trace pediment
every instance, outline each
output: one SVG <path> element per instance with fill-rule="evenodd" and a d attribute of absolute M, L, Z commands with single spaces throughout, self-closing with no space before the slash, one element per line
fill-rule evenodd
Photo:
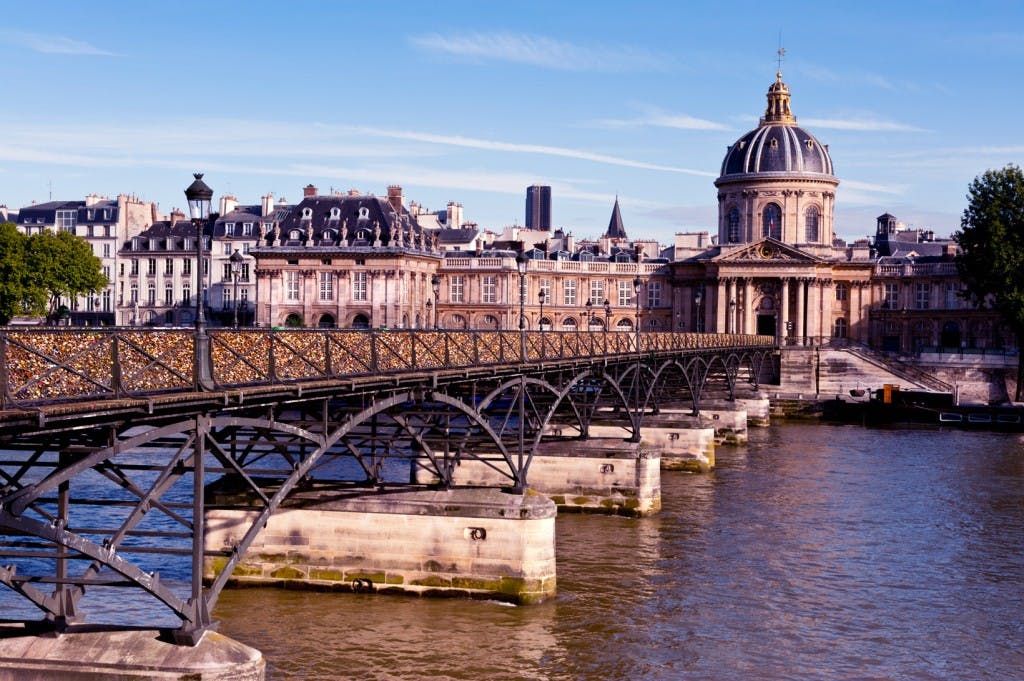
<path fill-rule="evenodd" d="M 820 258 L 771 238 L 765 238 L 759 241 L 729 251 L 713 258 L 712 262 L 725 263 L 755 263 L 759 264 L 782 263 L 790 264 L 803 263 L 809 264 L 823 262 Z"/>

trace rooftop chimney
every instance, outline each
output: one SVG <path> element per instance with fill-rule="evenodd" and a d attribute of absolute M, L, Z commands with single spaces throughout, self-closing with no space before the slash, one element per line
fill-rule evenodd
<path fill-rule="evenodd" d="M 274 198 L 272 194 L 268 194 L 261 197 L 261 216 L 265 217 L 271 214 L 274 210 Z"/>
<path fill-rule="evenodd" d="M 315 197 L 318 195 L 318 190 L 313 184 L 309 184 L 303 188 L 303 194 L 304 198 Z"/>
<path fill-rule="evenodd" d="M 403 198 L 402 193 L 402 187 L 397 185 L 389 185 L 387 188 L 387 193 L 388 201 L 392 208 L 397 214 L 401 215 Z"/>
<path fill-rule="evenodd" d="M 221 216 L 226 215 L 232 212 L 238 207 L 238 199 L 232 195 L 223 195 L 220 200 L 220 212 Z"/>

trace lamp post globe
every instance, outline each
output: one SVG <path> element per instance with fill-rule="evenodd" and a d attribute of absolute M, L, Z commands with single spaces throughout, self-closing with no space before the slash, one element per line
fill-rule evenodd
<path fill-rule="evenodd" d="M 233 317 L 233 328 L 239 328 L 239 312 L 240 303 L 238 296 L 238 286 L 243 263 L 245 259 L 236 248 L 229 259 L 230 263 L 230 269 L 232 274 L 234 286 L 233 297 L 234 306 Z"/>
<path fill-rule="evenodd" d="M 589 298 L 585 304 L 586 311 L 587 327 L 586 331 L 592 331 L 593 322 L 593 318 L 592 314 L 593 302 Z"/>

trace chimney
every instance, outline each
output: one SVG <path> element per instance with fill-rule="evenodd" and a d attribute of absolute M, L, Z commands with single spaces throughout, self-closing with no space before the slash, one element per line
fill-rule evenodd
<path fill-rule="evenodd" d="M 635 245 L 637 261 L 638 264 L 643 262 L 643 252 L 644 248 L 643 244 L 637 244 Z"/>
<path fill-rule="evenodd" d="M 347 193 L 348 197 L 357 197 L 361 194 L 360 193 L 358 189 L 349 189 Z"/>
<path fill-rule="evenodd" d="M 462 205 L 454 202 L 449 202 L 447 206 L 446 217 L 446 224 L 449 229 L 461 229 L 463 221 Z"/>
<path fill-rule="evenodd" d="M 268 194 L 261 197 L 261 216 L 265 217 L 271 214 L 274 210 L 274 198 L 272 194 Z"/>
<path fill-rule="evenodd" d="M 101 197 L 94 193 L 87 196 L 85 202 L 87 207 L 95 206 L 101 199 Z"/>
<path fill-rule="evenodd" d="M 237 198 L 231 195 L 223 195 L 220 200 L 220 215 L 222 216 L 232 212 L 237 208 L 238 204 Z"/>
<path fill-rule="evenodd" d="M 318 190 L 313 184 L 309 184 L 303 188 L 303 198 L 316 197 L 318 194 Z"/>
<path fill-rule="evenodd" d="M 397 185 L 389 185 L 387 188 L 387 198 L 392 208 L 397 214 L 401 215 L 403 198 L 402 193 L 402 187 Z"/>

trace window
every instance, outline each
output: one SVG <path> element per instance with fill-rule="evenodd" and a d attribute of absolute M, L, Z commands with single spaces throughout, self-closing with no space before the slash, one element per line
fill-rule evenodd
<path fill-rule="evenodd" d="M 111 258 L 111 244 L 107 243 L 103 243 L 103 258 Z"/>
<path fill-rule="evenodd" d="M 833 334 L 834 338 L 847 338 L 847 322 L 845 318 L 839 318 L 835 320 Z"/>
<path fill-rule="evenodd" d="M 165 287 L 165 296 L 164 303 L 169 306 L 174 304 L 174 295 L 173 288 L 170 284 Z"/>
<path fill-rule="evenodd" d="M 249 264 L 243 263 L 240 269 L 239 281 L 245 282 L 249 282 Z"/>
<path fill-rule="evenodd" d="M 230 243 L 225 243 L 224 246 L 224 255 L 229 256 L 232 254 L 232 244 Z"/>
<path fill-rule="evenodd" d="M 807 242 L 817 242 L 819 239 L 819 212 L 817 206 L 809 206 L 805 213 L 805 237 Z"/>
<path fill-rule="evenodd" d="M 945 305 L 946 309 L 959 309 L 963 300 L 960 295 L 960 287 L 958 282 L 952 281 L 946 283 L 945 300 Z"/>
<path fill-rule="evenodd" d="M 300 273 L 296 271 L 285 271 L 285 299 L 288 301 L 296 301 L 300 300 Z"/>
<path fill-rule="evenodd" d="M 225 223 L 225 236 L 234 236 L 235 230 L 235 223 Z"/>
<path fill-rule="evenodd" d="M 549 305 L 552 301 L 551 293 L 552 283 L 551 279 L 541 279 L 539 283 L 539 290 L 543 297 L 543 302 Z"/>
<path fill-rule="evenodd" d="M 464 276 L 452 276 L 450 279 L 450 302 L 455 303 L 460 303 L 464 302 Z"/>
<path fill-rule="evenodd" d="M 139 273 L 139 260 L 134 259 L 131 261 L 130 274 L 136 277 Z"/>
<path fill-rule="evenodd" d="M 482 303 L 496 303 L 496 277 L 488 275 L 482 278 Z"/>
<path fill-rule="evenodd" d="M 108 289 L 103 292 L 102 297 L 102 308 L 104 312 L 108 312 L 112 311 L 112 292 Z"/>
<path fill-rule="evenodd" d="M 243 223 L 242 228 L 242 236 L 251 236 L 253 228 L 253 223 L 249 222 L 247 223 Z"/>
<path fill-rule="evenodd" d="M 915 308 L 920 310 L 929 309 L 930 307 L 930 282 L 918 282 L 915 286 Z"/>
<path fill-rule="evenodd" d="M 736 207 L 732 207 L 729 211 L 727 217 L 727 239 L 728 243 L 737 243 L 741 241 L 740 232 L 740 210 Z"/>
<path fill-rule="evenodd" d="M 248 309 L 248 288 L 241 288 L 239 292 L 239 307 L 243 309 Z"/>
<path fill-rule="evenodd" d="M 139 292 L 137 283 L 133 282 L 130 288 L 130 302 L 134 304 L 138 302 L 139 298 Z"/>
<path fill-rule="evenodd" d="M 769 203 L 764 207 L 762 217 L 763 222 L 762 229 L 762 236 L 772 238 L 777 240 L 781 240 L 782 228 L 782 216 L 781 209 L 776 203 Z"/>
<path fill-rule="evenodd" d="M 104 236 L 108 237 L 112 236 L 112 228 L 109 224 L 104 227 Z M 108 211 L 104 211 L 105 213 Z"/>
<path fill-rule="evenodd" d="M 55 226 L 58 232 L 67 232 L 74 233 L 77 217 L 77 210 L 57 210 L 55 213 Z"/>
<path fill-rule="evenodd" d="M 573 306 L 576 304 L 577 281 L 574 279 L 567 279 L 563 281 L 563 305 Z"/>
<path fill-rule="evenodd" d="M 183 263 L 182 268 L 182 275 L 191 275 L 191 259 L 185 259 L 181 262 Z"/>
<path fill-rule="evenodd" d="M 104 277 L 109 281 L 107 282 L 111 281 L 111 270 L 110 266 L 106 265 L 104 266 L 103 267 L 103 271 Z"/>
<path fill-rule="evenodd" d="M 352 299 L 355 301 L 368 301 L 368 273 L 364 271 L 357 271 L 352 273 Z"/>
<path fill-rule="evenodd" d="M 596 306 L 598 305 L 602 305 L 605 298 L 604 291 L 604 280 L 590 280 L 590 295 L 589 299 L 592 304 Z"/>
<path fill-rule="evenodd" d="M 174 250 L 174 237 L 168 237 L 165 241 L 165 250 L 171 251 Z"/>
<path fill-rule="evenodd" d="M 157 266 L 157 262 L 155 258 L 149 258 L 147 262 L 147 275 L 152 276 L 156 276 Z"/>
<path fill-rule="evenodd" d="M 230 281 L 233 279 L 233 275 L 230 263 L 223 263 L 223 270 L 222 281 Z"/>
<path fill-rule="evenodd" d="M 333 273 L 329 271 L 323 271 L 319 273 L 319 301 L 329 301 L 333 300 Z"/>
<path fill-rule="evenodd" d="M 652 281 L 648 281 L 646 285 L 647 291 L 647 308 L 653 308 L 660 307 L 662 299 L 662 286 L 661 282 Z"/>
<path fill-rule="evenodd" d="M 249 253 L 250 248 L 250 244 L 246 242 L 242 244 L 242 252 L 244 255 L 248 255 Z"/>
<path fill-rule="evenodd" d="M 848 297 L 848 288 L 847 284 L 843 283 L 838 283 L 835 288 L 835 299 L 838 301 L 846 301 Z"/>
<path fill-rule="evenodd" d="M 169 276 L 173 275 L 174 271 L 174 260 L 171 258 L 165 258 L 165 269 L 164 271 L 165 275 Z"/>
<path fill-rule="evenodd" d="M 187 284 L 182 287 L 182 303 L 186 306 L 191 305 L 191 290 L 190 285 Z"/>
<path fill-rule="evenodd" d="M 222 310 L 231 310 L 231 291 L 230 287 L 222 287 Z"/>
<path fill-rule="evenodd" d="M 623 281 L 621 280 L 617 282 L 618 298 L 618 305 L 622 307 L 632 306 L 633 302 L 633 285 L 631 281 Z"/>
<path fill-rule="evenodd" d="M 148 286 L 147 295 L 147 301 L 149 305 L 156 305 L 156 289 L 155 284 L 150 283 Z"/>
<path fill-rule="evenodd" d="M 896 283 L 885 283 L 883 289 L 882 309 L 887 309 L 894 310 L 899 308 L 899 285 Z"/>

